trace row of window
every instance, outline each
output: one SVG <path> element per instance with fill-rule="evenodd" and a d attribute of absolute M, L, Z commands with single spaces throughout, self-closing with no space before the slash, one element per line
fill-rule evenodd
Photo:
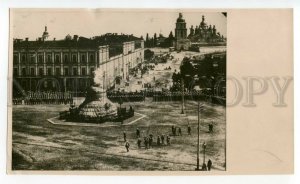
<path fill-rule="evenodd" d="M 35 70 L 35 68 L 30 68 L 29 74 L 26 68 L 22 68 L 21 71 L 21 76 L 25 76 L 29 75 L 34 76 L 36 75 Z M 78 74 L 78 70 L 75 66 L 72 71 L 72 74 L 69 70 L 69 68 L 64 68 L 63 73 L 63 75 L 67 76 L 69 75 L 73 75 L 75 76 L 80 74 Z M 61 70 L 60 68 L 55 68 L 55 72 L 54 74 L 51 72 L 53 72 L 52 68 L 47 68 L 46 73 L 47 71 L 46 75 L 50 76 L 52 75 L 56 75 L 57 76 L 62 75 Z M 38 70 L 38 74 L 39 76 L 43 76 L 44 74 L 44 68 L 39 68 Z M 81 74 L 79 75 L 87 75 L 87 71 L 86 68 L 81 68 Z M 15 75 L 13 76 L 18 76 L 18 68 L 14 68 L 13 74 Z M 91 75 L 94 70 L 94 68 L 90 68 L 90 73 Z"/>
<path fill-rule="evenodd" d="M 63 57 L 63 62 L 66 63 L 70 62 L 71 61 L 75 63 L 79 62 L 78 61 L 78 55 L 76 54 L 72 54 L 70 58 L 69 54 L 64 54 Z M 29 54 L 26 58 L 26 54 L 21 54 L 21 62 L 25 62 L 29 61 L 30 62 L 35 63 L 36 57 L 36 55 L 34 54 Z M 80 62 L 84 63 L 87 62 L 87 58 L 91 63 L 95 62 L 95 55 L 93 54 L 89 54 L 89 58 L 88 59 L 86 54 L 80 54 Z M 61 61 L 61 59 L 60 54 L 55 54 L 54 57 L 54 62 L 56 63 L 60 63 Z M 40 63 L 44 63 L 44 55 L 39 54 L 37 57 L 37 61 Z M 46 54 L 46 58 L 45 58 L 47 63 L 52 63 L 52 54 Z M 19 58 L 17 54 L 14 54 L 13 61 L 17 63 L 19 62 Z"/>

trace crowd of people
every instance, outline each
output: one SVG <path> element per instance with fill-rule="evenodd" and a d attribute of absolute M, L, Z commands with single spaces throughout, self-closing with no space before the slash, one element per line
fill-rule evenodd
<path fill-rule="evenodd" d="M 13 98 L 13 104 L 16 105 L 26 105 L 45 104 L 73 104 L 73 96 L 71 92 L 60 92 L 44 91 L 42 92 L 38 91 L 36 92 L 30 91 L 26 93 L 23 93 L 24 95 L 20 97 Z"/>
<path fill-rule="evenodd" d="M 148 135 L 143 137 L 139 128 L 136 128 L 136 136 L 135 136 L 138 149 L 145 148 L 143 149 L 148 149 L 156 147 L 166 146 L 170 146 L 171 144 L 171 136 L 181 136 L 183 135 L 183 131 L 181 127 L 178 127 L 173 125 L 171 128 L 171 132 L 166 134 L 163 134 L 155 136 L 151 133 Z M 126 151 L 129 152 L 130 144 L 128 140 L 127 139 L 127 134 L 124 130 L 123 135 L 123 137 L 125 144 Z M 207 163 L 203 163 L 202 170 L 206 170 L 210 171 L 212 166 L 212 161 L 209 159 Z M 213 132 L 213 124 L 209 122 L 208 127 L 208 132 L 211 133 Z M 192 135 L 192 130 L 190 125 L 188 125 L 187 128 L 187 134 L 188 136 Z"/>

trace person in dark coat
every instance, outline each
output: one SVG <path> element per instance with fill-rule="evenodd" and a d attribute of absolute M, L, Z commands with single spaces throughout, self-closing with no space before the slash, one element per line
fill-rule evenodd
<path fill-rule="evenodd" d="M 165 141 L 164 135 L 161 135 L 161 142 L 163 146 L 165 144 L 164 139 Z"/>
<path fill-rule="evenodd" d="M 160 143 L 161 139 L 160 141 L 160 136 L 158 136 L 157 139 L 157 145 L 160 146 L 161 142 Z"/>
<path fill-rule="evenodd" d="M 126 132 L 124 130 L 123 134 L 124 142 L 126 142 Z"/>
<path fill-rule="evenodd" d="M 153 147 L 152 146 L 153 140 L 153 136 L 154 135 L 150 134 L 149 139 L 149 148 Z"/>
<path fill-rule="evenodd" d="M 139 148 L 141 148 L 141 142 L 142 142 L 140 138 L 139 137 L 137 141 L 138 147 Z"/>
<path fill-rule="evenodd" d="M 213 124 L 211 122 L 209 125 L 209 133 L 212 133 L 213 131 Z"/>
<path fill-rule="evenodd" d="M 172 128 L 172 134 L 174 135 L 175 134 L 174 131 L 175 127 L 173 125 Z"/>
<path fill-rule="evenodd" d="M 170 145 L 170 138 L 167 134 L 167 145 Z"/>
<path fill-rule="evenodd" d="M 182 133 L 181 128 L 179 126 L 178 131 L 178 133 L 181 137 Z"/>
<path fill-rule="evenodd" d="M 145 149 L 148 149 L 148 144 L 149 142 L 148 137 L 144 137 L 144 141 Z"/>
<path fill-rule="evenodd" d="M 207 171 L 207 167 L 205 163 L 203 163 L 202 167 L 202 171 Z"/>
<path fill-rule="evenodd" d="M 188 127 L 188 135 L 191 135 L 191 128 L 189 124 Z"/>
<path fill-rule="evenodd" d="M 207 165 L 208 172 L 209 171 L 211 170 L 212 162 L 209 158 Z"/>
<path fill-rule="evenodd" d="M 128 153 L 129 151 L 129 149 L 130 145 L 126 140 L 125 147 L 127 151 Z"/>
<path fill-rule="evenodd" d="M 139 139 L 140 136 L 140 131 L 138 127 L 136 130 L 136 134 Z"/>

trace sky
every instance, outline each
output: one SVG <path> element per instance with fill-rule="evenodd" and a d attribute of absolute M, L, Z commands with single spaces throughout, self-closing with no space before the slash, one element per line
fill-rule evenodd
<path fill-rule="evenodd" d="M 194 10 L 174 10 L 152 9 L 12 9 L 11 11 L 10 24 L 13 38 L 19 38 L 24 39 L 27 37 L 31 40 L 35 40 L 42 35 L 45 26 L 47 26 L 50 37 L 48 39 L 64 39 L 66 35 L 77 35 L 89 38 L 89 37 L 98 36 L 107 33 L 117 33 L 132 34 L 138 37 L 142 36 L 145 38 L 147 32 L 150 36 L 161 33 L 166 37 L 172 30 L 174 35 L 174 32 L 176 20 L 181 12 L 187 24 L 187 29 L 192 25 L 199 25 L 202 19 L 202 15 L 205 15 L 205 20 L 209 26 L 209 24 L 215 25 L 218 32 L 226 37 L 227 18 L 220 12 L 205 12 Z"/>

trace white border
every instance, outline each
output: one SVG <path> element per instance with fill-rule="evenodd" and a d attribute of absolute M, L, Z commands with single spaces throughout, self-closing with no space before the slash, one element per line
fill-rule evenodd
<path fill-rule="evenodd" d="M 295 127 L 295 175 L 260 176 L 194 176 L 184 177 L 180 176 L 164 177 L 160 176 L 156 177 L 150 176 L 143 177 L 139 176 L 73 176 L 61 176 L 17 175 L 6 175 L 6 145 L 7 115 L 7 76 L 8 62 L 9 14 L 9 8 L 26 7 L 42 7 L 55 8 L 53 7 L 92 8 L 98 7 L 107 8 L 294 8 L 294 60 L 295 108 L 294 112 L 299 112 L 299 96 L 300 92 L 299 85 L 300 54 L 299 50 L 300 46 L 300 1 L 298 0 L 208 0 L 204 1 L 194 0 L 150 0 L 152 1 L 139 0 L 64 0 L 0 0 L 0 54 L 1 58 L 0 87 L 1 91 L 0 100 L 0 179 L 0 183 L 20 183 L 24 184 L 31 183 L 35 184 L 46 183 L 46 184 L 69 183 L 75 184 L 82 183 L 92 184 L 93 183 L 109 183 L 113 184 L 118 183 L 128 184 L 137 183 L 153 184 L 160 183 L 180 184 L 185 183 L 216 183 L 229 184 L 236 183 L 251 184 L 268 183 L 277 184 L 282 183 L 293 184 L 300 183 L 299 161 L 300 149 L 299 143 L 300 139 L 299 113 L 294 113 L 295 117 L 294 121 Z"/>

